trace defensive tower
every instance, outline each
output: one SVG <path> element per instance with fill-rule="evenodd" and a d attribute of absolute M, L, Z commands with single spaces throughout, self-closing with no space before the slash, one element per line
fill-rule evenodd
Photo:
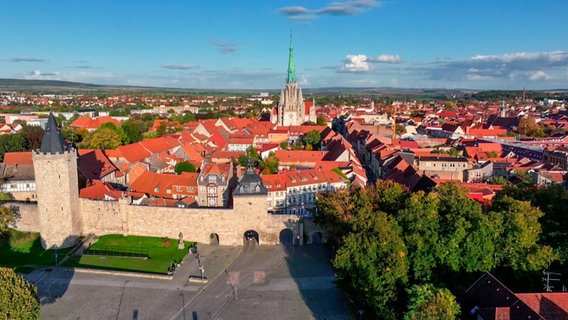
<path fill-rule="evenodd" d="M 78 190 L 77 151 L 66 143 L 52 113 L 50 113 L 40 149 L 32 153 L 34 169 L 36 180 L 36 189 L 38 201 L 39 228 L 42 246 L 47 249 L 69 247 L 76 243 L 77 239 L 82 233 L 82 221 L 80 213 Z"/>

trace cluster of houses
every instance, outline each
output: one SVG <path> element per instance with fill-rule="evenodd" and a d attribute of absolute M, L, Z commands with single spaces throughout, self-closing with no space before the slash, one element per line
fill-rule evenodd
<path fill-rule="evenodd" d="M 238 179 L 245 171 L 237 161 L 251 146 L 259 151 L 260 157 L 266 157 L 272 153 L 279 159 L 278 173 L 260 175 L 268 191 L 267 201 L 269 210 L 274 213 L 313 215 L 317 192 L 342 188 L 352 183 L 364 186 L 367 182 L 366 173 L 350 143 L 344 137 L 325 126 L 277 126 L 271 123 L 245 118 L 223 118 L 212 120 L 203 120 L 186 124 L 183 131 L 122 146 L 112 150 L 78 149 L 78 169 L 81 198 L 112 201 L 129 196 L 134 204 L 158 206 L 197 207 L 232 207 L 232 192 Z M 9 193 L 18 201 L 35 201 L 35 184 L 31 152 L 7 152 L 0 168 L 7 180 L 0 186 L 0 191 Z M 281 149 L 285 145 L 292 144 L 313 129 L 319 132 L 324 150 L 295 150 Z M 92 130 L 95 125 L 99 126 L 106 122 L 118 122 L 111 117 L 87 118 L 80 117 L 70 125 L 76 128 Z M 175 165 L 181 162 L 190 162 L 198 171 L 175 174 Z"/>

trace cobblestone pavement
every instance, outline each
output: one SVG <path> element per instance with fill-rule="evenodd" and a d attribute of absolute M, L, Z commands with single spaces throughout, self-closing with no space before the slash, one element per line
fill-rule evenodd
<path fill-rule="evenodd" d="M 252 244 L 242 247 L 198 245 L 199 262 L 195 255 L 187 255 L 171 280 L 141 278 L 132 276 L 85 273 L 68 269 L 37 270 L 28 275 L 28 279 L 37 285 L 42 304 L 41 319 L 121 319 L 136 320 L 140 319 L 202 320 L 209 319 L 228 320 L 251 319 L 351 319 L 347 306 L 339 291 L 333 285 L 334 276 L 329 263 L 329 252 L 322 245 L 309 245 L 304 247 L 258 246 Z M 207 281 L 201 282 L 200 262 Z M 190 275 L 198 281 L 188 282 Z"/>

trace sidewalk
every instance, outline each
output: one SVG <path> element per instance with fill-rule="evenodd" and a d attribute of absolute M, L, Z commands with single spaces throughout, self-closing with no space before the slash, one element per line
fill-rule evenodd
<path fill-rule="evenodd" d="M 179 267 L 176 270 L 173 278 L 173 282 L 181 284 L 188 284 L 189 276 L 201 279 L 201 273 L 199 267 L 199 260 L 204 270 L 204 278 L 208 279 L 212 279 L 222 272 L 224 272 L 227 267 L 232 264 L 239 255 L 242 249 L 242 246 L 227 246 L 215 245 L 197 244 L 198 252 L 191 255 L 186 255 Z M 201 282 L 191 282 L 197 284 Z M 200 257 L 198 260 L 197 255 Z"/>

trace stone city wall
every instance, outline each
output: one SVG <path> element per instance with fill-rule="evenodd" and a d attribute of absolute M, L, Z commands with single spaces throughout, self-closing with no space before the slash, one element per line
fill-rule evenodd
<path fill-rule="evenodd" d="M 267 213 L 264 207 L 265 198 L 261 196 L 236 199 L 234 209 L 185 208 L 167 207 L 155 207 L 130 205 L 128 200 L 114 201 L 101 201 L 85 199 L 79 199 L 80 205 L 80 213 L 83 223 L 83 234 L 93 234 L 97 235 L 116 234 L 150 236 L 177 238 L 182 231 L 185 240 L 207 243 L 211 242 L 211 234 L 216 234 L 220 245 L 242 245 L 245 231 L 254 230 L 259 234 L 259 243 L 270 245 L 280 240 L 280 234 L 284 229 L 289 229 L 295 237 L 300 234 L 303 243 L 310 243 L 315 232 L 323 232 L 310 220 L 305 220 L 304 224 L 300 225 L 298 216 L 292 215 L 272 215 Z M 19 206 L 21 218 L 17 222 L 17 230 L 32 232 L 39 232 L 38 206 L 34 203 L 13 203 Z M 309 237 L 303 240 L 303 234 Z"/>
<path fill-rule="evenodd" d="M 39 225 L 38 208 L 37 203 L 29 202 L 31 203 L 17 202 L 10 202 L 5 205 L 13 205 L 19 207 L 19 218 L 16 222 L 16 226 L 15 229 L 26 232 L 39 232 Z"/>
<path fill-rule="evenodd" d="M 265 196 L 249 196 L 245 198 L 235 198 L 235 205 L 233 209 L 157 207 L 130 205 L 127 200 L 115 201 L 99 201 L 84 199 L 80 199 L 84 234 L 92 233 L 96 235 L 113 234 L 152 236 L 177 238 L 181 232 L 186 240 L 208 243 L 211 241 L 211 235 L 216 233 L 220 245 L 242 245 L 245 231 L 254 230 L 259 234 L 259 244 L 272 244 L 279 239 L 280 232 L 288 227 L 296 236 L 300 230 L 297 224 L 298 220 L 297 216 L 281 215 L 275 216 L 267 214 Z"/>

